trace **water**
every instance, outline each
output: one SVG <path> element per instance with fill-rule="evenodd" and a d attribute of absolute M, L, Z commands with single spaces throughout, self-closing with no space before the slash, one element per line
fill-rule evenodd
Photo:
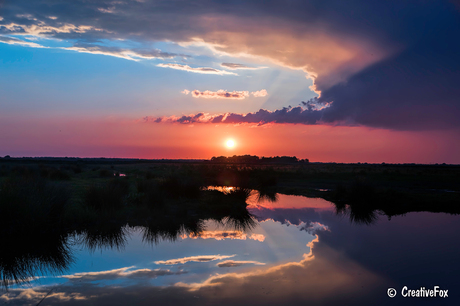
<path fill-rule="evenodd" d="M 61 272 L 35 274 L 40 276 L 27 285 L 11 286 L 8 292 L 1 290 L 0 305 L 35 305 L 45 298 L 40 305 L 86 305 L 149 305 L 154 304 L 215 305 L 284 305 L 292 303 L 330 305 L 342 304 L 365 305 L 420 305 L 458 305 L 460 298 L 459 264 L 460 248 L 458 244 L 460 233 L 460 216 L 441 213 L 418 212 L 390 218 L 375 213 L 373 222 L 365 222 L 366 218 L 354 218 L 352 223 L 348 213 L 337 214 L 333 204 L 324 200 L 278 194 L 263 198 L 254 193 L 248 200 L 248 212 L 253 215 L 253 223 L 238 215 L 222 219 L 202 218 L 198 231 L 190 230 L 191 226 L 173 225 L 167 232 L 164 228 L 133 226 L 127 225 L 112 232 L 74 235 L 66 238 L 72 263 L 61 263 L 64 267 Z M 429 298 L 401 297 L 401 290 L 405 285 L 410 289 L 432 289 L 436 286 L 448 291 L 448 298 Z M 391 299 L 387 294 L 388 288 L 396 288 L 397 296 Z"/>

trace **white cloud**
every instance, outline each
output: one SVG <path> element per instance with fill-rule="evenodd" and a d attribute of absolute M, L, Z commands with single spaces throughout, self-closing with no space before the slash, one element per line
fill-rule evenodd
<path fill-rule="evenodd" d="M 268 67 L 256 67 L 248 66 L 243 64 L 231 63 L 222 63 L 221 66 L 228 69 L 235 70 L 251 70 L 264 69 Z"/>
<path fill-rule="evenodd" d="M 221 89 L 216 91 L 204 90 L 206 91 L 195 90 L 191 91 L 192 97 L 196 98 L 215 99 L 234 99 L 241 100 L 249 97 L 249 91 L 230 91 L 225 90 Z M 258 91 L 252 92 L 250 93 L 255 97 L 264 97 L 268 94 L 266 90 L 263 89 Z M 186 94 L 190 93 L 186 88 L 182 93 Z"/>
<path fill-rule="evenodd" d="M 205 91 L 193 90 L 191 93 L 194 98 L 219 99 L 236 99 L 240 100 L 244 99 L 249 96 L 249 92 L 247 91 L 234 91 L 230 92 L 222 89 L 215 92 L 207 90 Z"/>
<path fill-rule="evenodd" d="M 216 69 L 208 67 L 191 67 L 187 65 L 176 64 L 172 64 L 171 63 L 167 64 L 159 64 L 157 65 L 158 67 L 169 68 L 173 69 L 186 71 L 195 73 L 206 74 L 227 75 L 238 75 L 235 73 Z"/>
<path fill-rule="evenodd" d="M 220 255 L 208 255 L 194 256 L 175 259 L 165 260 L 167 261 L 155 261 L 155 264 L 172 265 L 180 264 L 184 264 L 188 262 L 206 262 L 230 258 L 236 256 L 236 254 L 232 255 L 222 255 L 218 254 Z"/>
<path fill-rule="evenodd" d="M 268 94 L 267 90 L 263 89 L 258 91 L 252 92 L 250 93 L 255 97 L 264 97 L 268 95 Z"/>
<path fill-rule="evenodd" d="M 30 42 L 26 41 L 11 37 L 4 36 L 0 36 L 0 43 L 4 43 L 12 45 L 18 45 L 26 47 L 41 48 L 48 48 L 46 47 L 41 45 L 33 42 Z"/>

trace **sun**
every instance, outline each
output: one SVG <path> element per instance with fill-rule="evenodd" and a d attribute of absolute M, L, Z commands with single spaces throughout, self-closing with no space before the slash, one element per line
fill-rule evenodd
<path fill-rule="evenodd" d="M 235 146 L 235 142 L 234 141 L 230 139 L 231 140 L 227 140 L 226 143 L 227 148 L 233 148 Z"/>

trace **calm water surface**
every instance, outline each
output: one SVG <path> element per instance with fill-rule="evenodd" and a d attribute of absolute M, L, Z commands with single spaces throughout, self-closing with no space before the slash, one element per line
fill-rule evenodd
<path fill-rule="evenodd" d="M 390 219 L 376 214 L 371 224 L 351 222 L 348 214 L 337 214 L 333 204 L 324 200 L 278 194 L 270 198 L 258 199 L 254 194 L 248 201 L 248 210 L 254 217 L 254 223 L 244 226 L 236 222 L 218 222 L 204 219 L 201 231 L 195 233 L 185 230 L 178 231 L 176 235 L 160 236 L 149 240 L 145 228 L 126 226 L 111 243 L 89 244 L 77 236 L 69 238 L 72 262 L 63 273 L 44 274 L 24 285 L 10 287 L 8 291 L 1 289 L 0 305 L 46 305 L 150 305 L 154 304 L 213 305 L 283 305 L 295 303 L 329 305 L 343 304 L 348 305 L 459 305 L 460 278 L 460 216 L 437 213 L 410 213 Z M 401 290 L 404 286 L 414 289 L 439 287 L 448 291 L 448 298 L 431 298 L 401 297 Z M 387 294 L 388 288 L 396 288 L 397 296 L 391 299 Z"/>

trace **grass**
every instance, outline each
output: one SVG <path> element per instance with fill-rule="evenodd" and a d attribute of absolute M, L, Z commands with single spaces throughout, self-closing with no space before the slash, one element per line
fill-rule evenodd
<path fill-rule="evenodd" d="M 86 205 L 94 209 L 99 210 L 110 210 L 119 209 L 123 207 L 125 203 L 130 187 L 129 181 L 122 179 L 118 178 L 114 178 L 109 181 L 102 184 L 95 185 L 88 187 L 86 192 L 84 196 L 84 201 Z"/>

